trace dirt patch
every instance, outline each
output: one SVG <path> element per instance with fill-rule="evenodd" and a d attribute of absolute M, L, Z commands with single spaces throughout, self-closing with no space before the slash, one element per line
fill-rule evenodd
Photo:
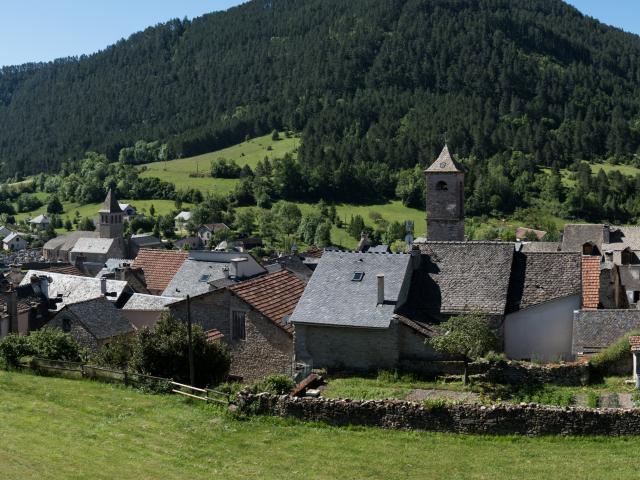
<path fill-rule="evenodd" d="M 479 400 L 479 394 L 471 392 L 464 392 L 448 390 L 430 389 L 415 389 L 406 398 L 407 401 L 421 402 L 428 399 L 442 399 L 454 401 L 462 403 L 477 403 Z"/>

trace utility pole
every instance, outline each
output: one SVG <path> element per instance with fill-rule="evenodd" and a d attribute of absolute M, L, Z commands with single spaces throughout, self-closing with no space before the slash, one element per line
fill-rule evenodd
<path fill-rule="evenodd" d="M 193 355 L 192 332 L 191 312 L 190 303 L 190 297 L 188 294 L 186 298 L 187 312 L 188 340 L 188 355 L 189 365 L 190 385 L 195 387 L 195 380 L 194 359 Z"/>

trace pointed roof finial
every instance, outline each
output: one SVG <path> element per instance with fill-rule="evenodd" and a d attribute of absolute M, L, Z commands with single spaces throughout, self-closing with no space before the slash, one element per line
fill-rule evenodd
<path fill-rule="evenodd" d="M 434 163 L 425 170 L 427 172 L 462 172 L 462 170 L 455 161 L 450 153 L 446 143 L 443 149 L 439 156 Z"/>
<path fill-rule="evenodd" d="M 100 210 L 98 211 L 101 213 L 121 213 L 122 211 L 117 200 L 115 194 L 113 194 L 111 187 L 109 190 Z"/>

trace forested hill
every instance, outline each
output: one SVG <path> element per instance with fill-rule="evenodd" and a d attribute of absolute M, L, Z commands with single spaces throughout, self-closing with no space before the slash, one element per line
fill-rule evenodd
<path fill-rule="evenodd" d="M 149 28 L 94 55 L 40 64 L 4 68 L 0 74 L 0 161 L 4 163 L 2 175 L 57 170 L 62 161 L 80 157 L 87 150 L 103 151 L 114 160 L 119 150 L 140 139 L 168 141 L 177 156 L 209 151 L 276 128 L 288 128 L 304 132 L 299 158 L 312 186 L 321 190 L 365 172 L 409 167 L 432 160 L 443 145 L 443 133 L 460 156 L 475 154 L 480 160 L 515 150 L 533 154 L 537 164 L 565 166 L 577 159 L 614 156 L 630 159 L 640 146 L 640 38 L 600 24 L 559 0 L 255 0 L 226 12 L 211 14 L 189 21 L 176 20 Z"/>

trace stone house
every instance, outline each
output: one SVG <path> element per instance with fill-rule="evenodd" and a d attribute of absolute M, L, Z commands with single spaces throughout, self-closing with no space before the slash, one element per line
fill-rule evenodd
<path fill-rule="evenodd" d="M 188 211 L 182 211 L 174 217 L 174 225 L 176 230 L 181 231 L 185 229 L 187 224 L 191 219 L 192 213 Z"/>
<path fill-rule="evenodd" d="M 228 231 L 230 230 L 226 224 L 222 223 L 213 223 L 211 224 L 204 224 L 199 227 L 197 232 L 197 236 L 201 239 L 203 245 L 208 246 L 213 235 L 219 232 Z"/>
<path fill-rule="evenodd" d="M 51 222 L 47 216 L 43 214 L 42 213 L 29 221 L 29 223 L 33 230 L 46 230 L 49 226 Z"/>
<path fill-rule="evenodd" d="M 145 285 L 149 293 L 156 295 L 161 295 L 188 257 L 188 252 L 153 249 L 140 249 L 130 268 L 141 271 Z"/>
<path fill-rule="evenodd" d="M 116 337 L 120 335 L 130 335 L 135 332 L 135 328 L 116 307 L 114 303 L 103 296 L 72 304 L 66 305 L 49 321 L 48 326 L 60 329 L 68 333 L 77 340 L 80 345 L 94 351 L 108 344 Z"/>
<path fill-rule="evenodd" d="M 279 272 L 264 275 L 194 296 L 189 300 L 192 322 L 199 325 L 206 331 L 211 333 L 215 340 L 224 342 L 229 348 L 231 355 L 231 374 L 240 377 L 248 383 L 272 374 L 279 373 L 291 375 L 293 368 L 293 326 L 288 320 L 304 290 L 304 283 L 291 273 L 284 270 Z M 187 320 L 187 299 L 182 299 L 167 306 L 171 314 L 182 321 Z"/>
<path fill-rule="evenodd" d="M 28 244 L 26 240 L 18 233 L 13 232 L 8 235 L 2 240 L 3 245 L 3 249 L 7 251 L 20 251 L 26 249 Z"/>

